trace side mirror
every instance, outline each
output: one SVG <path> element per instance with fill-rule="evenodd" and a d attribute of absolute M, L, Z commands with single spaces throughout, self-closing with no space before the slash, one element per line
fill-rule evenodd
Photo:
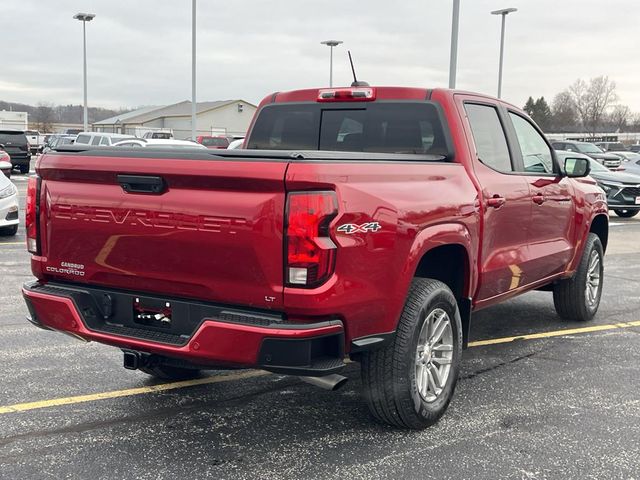
<path fill-rule="evenodd" d="M 565 158 L 564 169 L 566 176 L 572 178 L 584 177 L 588 175 L 591 170 L 589 160 L 584 158 Z"/>

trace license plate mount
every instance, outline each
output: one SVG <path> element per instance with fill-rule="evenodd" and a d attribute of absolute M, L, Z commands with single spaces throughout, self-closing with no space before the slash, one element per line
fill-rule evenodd
<path fill-rule="evenodd" d="M 170 329 L 172 326 L 172 316 L 173 312 L 170 300 L 169 301 L 139 297 L 135 297 L 133 303 L 133 321 L 138 324 L 159 328 Z"/>

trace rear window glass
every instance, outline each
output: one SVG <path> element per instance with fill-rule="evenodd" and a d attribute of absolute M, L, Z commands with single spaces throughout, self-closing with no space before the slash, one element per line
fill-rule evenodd
<path fill-rule="evenodd" d="M 225 147 L 228 146 L 228 140 L 225 138 L 208 137 L 204 137 L 203 139 L 202 137 L 202 145 L 207 146 Z"/>
<path fill-rule="evenodd" d="M 10 143 L 13 145 L 27 144 L 27 140 L 25 134 L 21 132 L 0 132 L 0 144 Z"/>
<path fill-rule="evenodd" d="M 248 149 L 289 150 L 313 150 L 390 153 L 446 155 L 448 150 L 442 122 L 438 111 L 433 103 L 407 103 L 382 102 L 378 103 L 354 103 L 345 108 L 335 105 L 304 104 L 290 105 L 284 104 L 265 107 L 259 115 L 248 142 Z"/>
<path fill-rule="evenodd" d="M 168 132 L 153 132 L 149 138 L 156 139 L 172 139 L 172 134 Z"/>

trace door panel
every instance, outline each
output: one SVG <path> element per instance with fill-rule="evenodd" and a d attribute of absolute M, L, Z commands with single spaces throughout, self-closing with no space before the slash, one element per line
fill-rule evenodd
<path fill-rule="evenodd" d="M 528 273 L 524 267 L 529 256 L 527 238 L 532 208 L 528 184 L 524 177 L 514 172 L 512 155 L 498 110 L 494 105 L 478 103 L 473 96 L 460 96 L 459 107 L 466 121 L 464 122 L 471 148 L 475 150 L 477 159 L 474 163 L 475 174 L 481 186 L 483 221 L 483 235 L 479 263 L 480 281 L 475 301 L 479 302 L 506 293 L 519 287 L 527 282 Z"/>
<path fill-rule="evenodd" d="M 477 300 L 484 300 L 509 291 L 528 283 L 529 273 L 525 268 L 530 255 L 527 246 L 528 231 L 532 208 L 529 190 L 526 180 L 521 175 L 505 175 L 491 170 L 487 167 L 481 164 L 476 167 L 476 174 L 481 184 L 485 206 L 483 220 L 483 239 L 481 251 L 480 282 Z M 495 194 L 504 197 L 504 204 L 498 208 L 487 205 Z"/>
<path fill-rule="evenodd" d="M 574 207 L 572 201 L 572 189 L 569 182 L 566 178 L 528 177 L 530 193 L 532 198 L 532 222 L 529 231 L 528 242 L 530 246 L 531 255 L 527 269 L 531 274 L 531 280 L 535 281 L 559 273 L 563 272 L 573 255 L 574 248 L 572 240 L 573 234 L 573 223 Z M 533 201 L 535 197 L 542 198 L 537 202 Z"/>
<path fill-rule="evenodd" d="M 563 272 L 573 255 L 573 221 L 574 207 L 572 201 L 572 188 L 569 181 L 564 177 L 560 176 L 558 167 L 554 162 L 552 150 L 542 135 L 529 120 L 518 114 L 510 111 L 508 116 L 519 148 L 517 152 L 519 167 L 525 175 L 530 193 L 532 208 L 531 224 L 529 229 L 527 242 L 530 247 L 530 256 L 525 267 L 529 274 L 532 282 Z"/>

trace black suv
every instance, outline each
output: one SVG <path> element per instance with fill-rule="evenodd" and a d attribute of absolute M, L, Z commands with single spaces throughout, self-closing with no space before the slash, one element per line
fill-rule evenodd
<path fill-rule="evenodd" d="M 0 130 L 0 145 L 2 145 L 4 150 L 10 155 L 12 164 L 14 168 L 18 167 L 21 173 L 28 173 L 30 168 L 31 153 L 27 139 L 23 131 L 11 130 Z"/>
<path fill-rule="evenodd" d="M 621 166 L 621 158 L 614 154 L 602 152 L 604 151 L 594 144 L 586 142 L 570 141 L 551 141 L 552 147 L 556 150 L 560 150 L 581 153 L 586 155 L 597 161 L 606 167 L 615 170 Z"/>

